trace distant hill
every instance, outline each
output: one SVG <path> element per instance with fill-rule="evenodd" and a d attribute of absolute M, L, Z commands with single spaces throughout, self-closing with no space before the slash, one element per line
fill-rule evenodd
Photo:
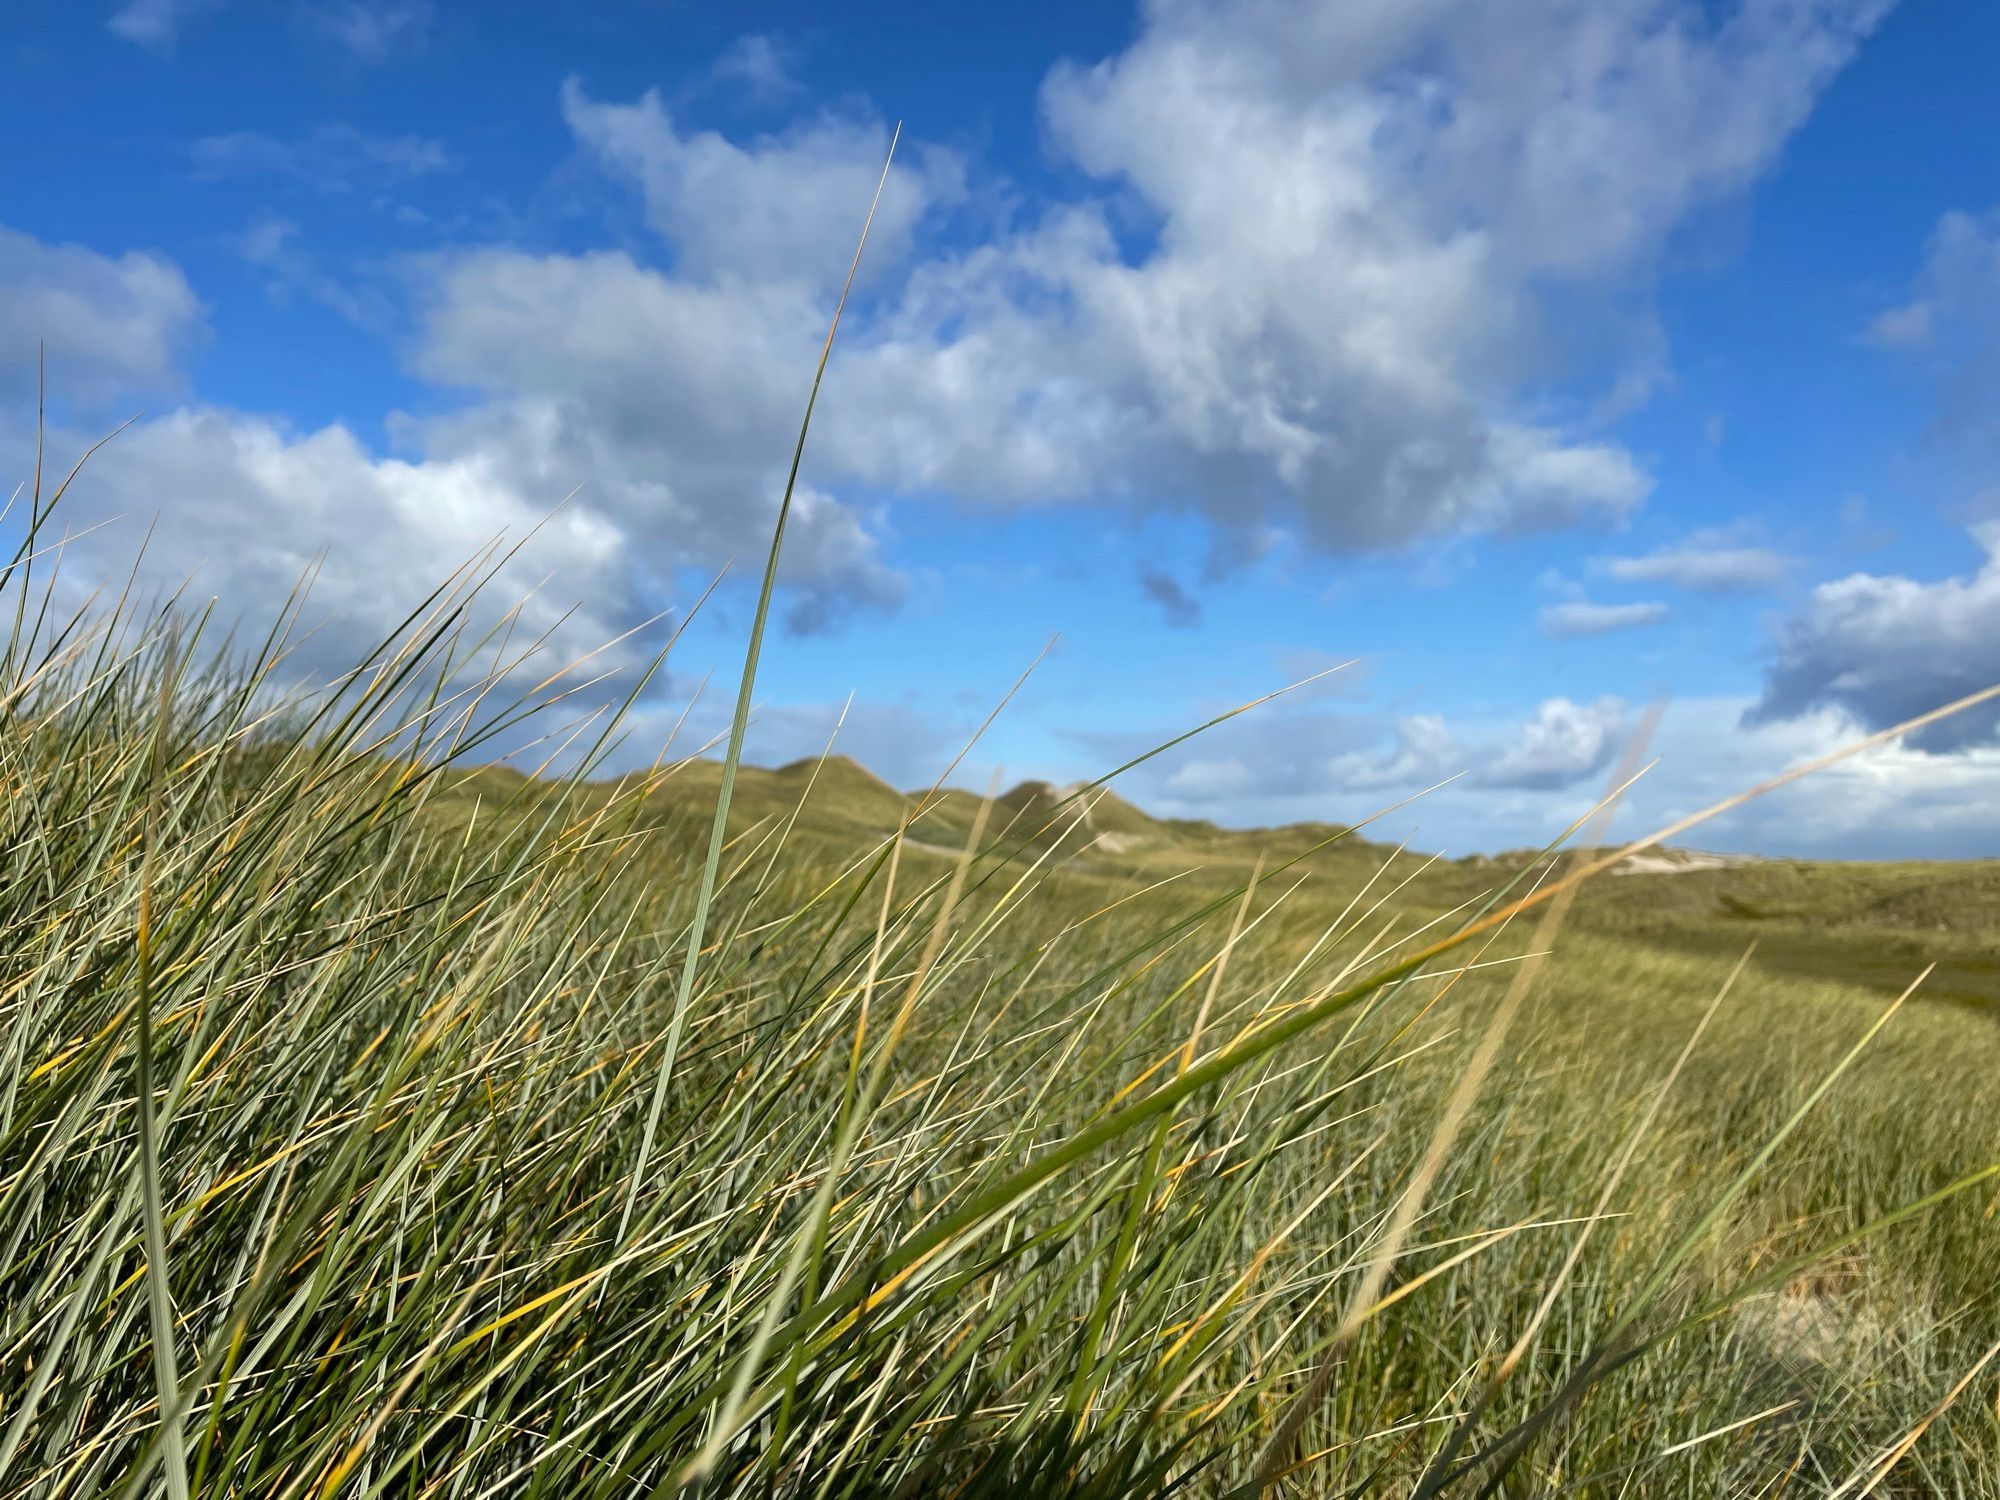
<path fill-rule="evenodd" d="M 1852 862 L 1749 858 L 1663 848 L 1634 859 L 1583 891 L 1571 921 L 1596 932 L 1733 960 L 1755 941 L 1758 966 L 1787 974 L 1898 989 L 1935 961 L 1924 994 L 2000 1009 L 2000 862 Z M 993 798 L 983 843 L 1032 858 L 1053 852 L 1064 877 L 1111 881 L 1238 882 L 1258 864 L 1284 879 L 1393 892 L 1393 908 L 1423 921 L 1475 904 L 1541 857 L 1531 849 L 1445 860 L 1396 850 L 1337 823 L 1234 830 L 1201 820 L 1157 818 L 1111 791 L 1030 780 Z M 906 858 L 945 861 L 965 847 L 984 799 L 963 789 L 900 791 L 846 756 L 740 768 L 732 802 L 731 834 L 764 837 L 780 830 L 845 862 L 904 828 Z M 647 775 L 663 830 L 683 829 L 690 840 L 704 838 L 722 777 L 719 761 L 692 758 Z M 526 783 L 519 773 L 487 767 L 455 778 L 447 804 L 518 797 Z"/>
<path fill-rule="evenodd" d="M 959 788 L 898 790 L 847 756 L 834 756 L 821 760 L 801 760 L 773 769 L 743 765 L 739 770 L 732 800 L 734 817 L 743 821 L 792 820 L 799 831 L 854 837 L 887 838 L 908 820 L 909 838 L 921 847 L 957 849 L 969 836 L 983 797 Z M 996 796 L 987 814 L 987 837 L 1043 849 L 1055 843 L 1084 854 L 1124 856 L 1189 848 L 1225 835 L 1211 825 L 1179 823 L 1154 818 L 1106 788 L 1064 787 L 1029 779 Z M 720 764 L 711 760 L 693 760 L 664 771 L 655 794 L 662 802 L 707 816 L 720 785 Z"/>

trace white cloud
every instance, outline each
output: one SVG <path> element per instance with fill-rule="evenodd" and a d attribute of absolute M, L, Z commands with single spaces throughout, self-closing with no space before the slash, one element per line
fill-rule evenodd
<path fill-rule="evenodd" d="M 949 496 L 997 505 L 1120 500 L 1198 510 L 1213 524 L 1218 559 L 1280 526 L 1318 548 L 1349 549 L 1622 514 L 1641 500 L 1649 480 L 1616 441 L 1575 428 L 1533 392 L 1546 326 L 1539 288 L 1560 283 L 1587 294 L 1637 272 L 1690 210 L 1760 171 L 1875 12 L 1868 0 L 1785 8 L 1754 0 L 1712 25 L 1691 4 L 1523 5 L 1500 26 L 1482 6 L 1258 2 L 1227 24 L 1206 5 L 1154 5 L 1134 46 L 1098 67 L 1053 73 L 1042 100 L 1052 141 L 1100 185 L 1086 201 L 1022 209 L 996 232 L 993 193 L 971 194 L 956 154 L 906 142 L 877 219 L 869 264 L 875 276 L 837 351 L 787 549 L 787 614 L 805 629 L 902 598 L 907 582 L 883 557 L 884 520 L 862 498 Z M 657 94 L 606 102 L 569 83 L 560 108 L 586 156 L 635 187 L 660 251 L 538 255 L 500 247 L 439 254 L 418 275 L 419 328 L 406 346 L 416 374 L 466 393 L 458 411 L 395 423 L 419 473 L 473 473 L 531 511 L 583 484 L 586 504 L 652 581 L 761 553 L 820 336 L 887 146 L 887 129 L 864 116 L 823 115 L 747 140 L 682 127 Z M 293 141 L 236 135 L 200 147 L 206 169 L 280 171 L 321 183 L 443 167 L 437 144 L 328 127 Z M 276 230 L 255 248 L 283 284 L 337 306 L 342 300 L 297 239 Z M 1112 226 L 1151 221 L 1135 247 Z"/>
<path fill-rule="evenodd" d="M 309 0 L 298 9 L 298 18 L 318 37 L 335 44 L 356 61 L 372 64 L 421 53 L 430 43 L 437 13 L 433 0 Z M 109 29 L 126 40 L 163 54 L 171 54 L 185 27 L 207 13 L 222 9 L 230 0 L 130 0 L 111 15 Z"/>
<path fill-rule="evenodd" d="M 1302 798 L 1332 799 L 1354 817 L 1357 798 L 1397 798 L 1461 775 L 1467 786 L 1504 792 L 1564 790 L 1605 769 L 1629 727 L 1629 712 L 1622 700 L 1606 697 L 1584 705 L 1559 696 L 1544 701 L 1526 722 L 1475 720 L 1456 727 L 1441 713 L 1408 714 L 1388 723 L 1368 713 L 1294 709 L 1249 716 L 1203 736 L 1187 754 L 1167 757 L 1162 767 L 1135 778 L 1135 785 L 1155 789 L 1170 813 L 1206 807 L 1211 814 L 1276 802 L 1295 805 Z M 1134 746 L 1121 743 L 1104 751 L 1125 758 Z M 1290 816 L 1321 817 L 1324 813 L 1296 812 Z"/>
<path fill-rule="evenodd" d="M 596 506 L 658 554 L 653 567 L 692 563 L 714 569 L 737 557 L 754 564 L 767 545 L 821 329 L 823 309 L 805 286 L 699 285 L 662 278 L 621 254 L 538 257 L 493 250 L 453 260 L 433 283 L 418 367 L 435 381 L 472 388 L 487 399 L 409 431 L 428 453 L 484 457 L 525 492 L 559 494 L 583 483 Z M 895 604 L 908 586 L 879 556 L 879 542 L 858 510 L 809 484 L 795 497 L 781 576 L 791 589 L 790 618 L 797 628 L 819 628 L 853 606 Z"/>
<path fill-rule="evenodd" d="M 1751 721 L 1766 724 L 1825 708 L 1839 709 L 1870 729 L 1883 728 L 2000 682 L 2000 522 L 1973 529 L 1973 537 L 1987 556 L 1973 574 L 1926 583 L 1903 576 L 1859 573 L 1815 587 L 1801 609 L 1783 626 L 1763 693 Z M 1917 748 L 1934 751 L 1960 749 L 1992 738 L 2000 712 L 1987 706 L 1933 726 L 1913 738 Z"/>
<path fill-rule="evenodd" d="M 325 0 L 308 8 L 306 15 L 314 29 L 340 46 L 357 61 L 373 64 L 420 53 L 429 46 L 435 22 L 435 6 L 428 0 L 332 0 Z"/>
<path fill-rule="evenodd" d="M 1239 5 L 1156 3 L 1131 50 L 1094 68 L 1060 68 L 1044 90 L 1053 135 L 1085 170 L 1124 187 L 1159 222 L 1153 250 L 1136 264 L 1097 264 L 1072 271 L 1065 289 L 1132 406 L 1155 421 L 1135 425 L 1168 474 L 1191 474 L 1218 518 L 1294 503 L 1322 545 L 1382 545 L 1429 533 L 1555 523 L 1631 509 L 1648 483 L 1623 449 L 1526 416 L 1514 398 L 1543 341 L 1537 287 L 1566 281 L 1587 291 L 1644 263 L 1691 210 L 1758 173 L 1885 6 L 1872 0 L 1803 6 L 1752 0 L 1717 20 L 1711 8 L 1633 0 L 1585 8 L 1560 0 L 1491 5 L 1262 1 Z"/>
<path fill-rule="evenodd" d="M 1935 426 L 1940 435 L 1969 440 L 1976 449 L 1977 476 L 1984 481 L 1994 456 L 2000 456 L 2000 208 L 1981 215 L 1953 211 L 1941 217 L 1931 237 L 1911 301 L 1880 313 L 1868 330 L 1870 339 L 1882 348 L 1928 362 L 1937 374 L 1939 406 Z"/>
<path fill-rule="evenodd" d="M 1683 840 L 1698 847 L 1828 858 L 1990 857 L 2000 852 L 2000 748 L 1990 746 L 1941 757 L 1896 743 L 1841 762 L 1717 819 Z M 1714 696 L 1671 703 L 1651 748 L 1660 764 L 1634 787 L 1618 827 L 1625 838 L 1648 832 L 1849 744 L 1858 736 L 1853 720 L 1837 709 L 1814 710 L 1781 722 L 1745 724 L 1753 699 Z"/>
<path fill-rule="evenodd" d="M 1240 760 L 1232 758 L 1215 759 L 1200 758 L 1189 760 L 1176 767 L 1164 784 L 1165 792 L 1178 804 L 1192 804 L 1196 806 L 1234 800 L 1255 795 L 1258 789 L 1256 774 Z"/>
<path fill-rule="evenodd" d="M 1940 218 L 1927 248 L 1925 262 L 1911 301 L 1881 312 L 1869 328 L 1870 337 L 1887 348 L 1931 348 L 1948 328 L 1976 337 L 1991 337 L 2000 321 L 2000 210 L 1980 216 L 1953 210 Z"/>
<path fill-rule="evenodd" d="M 78 245 L 50 244 L 0 226 L 0 398 L 15 404 L 35 389 L 36 347 L 45 340 L 52 397 L 92 402 L 135 389 L 155 389 L 175 384 L 177 357 L 203 330 L 202 308 L 179 268 L 165 258 L 135 250 L 111 257 Z"/>
<path fill-rule="evenodd" d="M 1582 704 L 1558 698 L 1543 704 L 1526 724 L 1485 716 L 1411 716 L 1387 725 L 1361 711 L 1338 717 L 1272 705 L 1192 741 L 1121 779 L 1118 790 L 1157 815 L 1213 818 L 1231 826 L 1270 826 L 1302 820 L 1349 823 L 1370 817 L 1458 772 L 1470 772 L 1373 824 L 1367 836 L 1455 854 L 1539 846 L 1592 809 L 1630 732 L 1628 715 L 1614 699 Z M 1892 744 L 1836 765 L 1703 825 L 1679 841 L 1694 847 L 1823 858 L 1991 857 L 2000 852 L 2000 746 L 1987 745 L 1946 757 Z M 1611 838 L 1632 838 L 1669 824 L 1850 743 L 1859 733 L 1845 712 L 1822 708 L 1782 722 L 1745 723 L 1752 697 L 1718 696 L 1672 701 L 1648 748 L 1653 767 L 1622 798 Z M 1130 752 L 1137 738 L 1098 746 L 1075 774 L 1088 774 Z M 1310 753 L 1340 736 L 1361 748 L 1333 755 Z M 1162 724 L 1152 731 L 1153 743 L 1186 726 Z"/>
<path fill-rule="evenodd" d="M 100 453 L 72 493 L 59 524 L 80 531 L 117 515 L 135 523 L 95 532 L 67 549 L 73 579 L 110 578 L 128 562 L 146 518 L 163 521 L 147 556 L 154 581 L 192 575 L 232 619 L 269 620 L 313 557 L 325 552 L 312 614 L 335 617 L 308 654 L 319 671 L 343 665 L 497 534 L 521 539 L 580 485 L 584 492 L 545 528 L 495 588 L 499 604 L 547 579 L 522 621 L 532 635 L 584 601 L 565 627 L 561 650 L 574 654 L 603 643 L 674 599 L 683 569 L 712 573 L 736 561 L 753 572 L 767 546 L 824 310 L 809 289 L 696 288 L 641 271 L 621 256 L 562 262 L 552 282 L 536 258 L 497 252 L 458 258 L 435 284 L 422 365 L 437 379 L 471 388 L 475 399 L 454 414 L 430 419 L 389 418 L 410 457 L 384 457 L 342 425 L 302 433 L 268 417 L 193 404 L 131 428 Z M 0 459 L 16 478 L 26 473 L 35 337 L 49 338 L 51 389 L 67 405 L 173 381 L 175 352 L 198 330 L 200 309 L 177 266 L 137 252 L 117 259 L 0 230 L 0 327 L 13 412 L 0 430 Z M 820 629 L 853 607 L 899 601 L 907 582 L 883 562 L 868 514 L 807 483 L 795 494 L 779 606 L 794 629 Z M 368 312 L 316 268 L 284 220 L 256 225 L 240 248 L 284 284 L 357 316 Z M 740 349 L 749 339 L 755 359 L 678 367 L 679 386 L 659 380 L 658 348 Z M 558 309 L 573 319 L 567 347 L 538 351 L 528 334 Z M 51 435 L 54 459 L 82 450 L 90 435 L 71 430 Z M 527 331 L 510 323 L 525 277 L 536 296 Z"/>
<path fill-rule="evenodd" d="M 1324 795 L 1330 789 L 1367 789 L 1435 778 L 1463 769 L 1457 744 L 1435 715 L 1415 715 L 1391 725 L 1372 715 L 1299 705 L 1278 713 L 1231 721 L 1143 768 L 1131 778 L 1130 787 L 1151 809 L 1171 815 L 1213 816 L 1271 799 L 1290 801 Z M 1077 769 L 1092 775 L 1165 742 L 1188 727 L 1178 724 L 1153 730 L 1085 730 L 1073 736 L 1092 756 L 1089 765 Z"/>
<path fill-rule="evenodd" d="M 302 674 L 322 679 L 351 667 L 456 569 L 500 537 L 528 544 L 497 579 L 478 616 L 484 622 L 521 603 L 516 645 L 561 627 L 539 669 L 545 671 L 610 641 L 639 621 L 626 536 L 586 505 L 574 504 L 551 516 L 562 497 L 526 494 L 477 454 L 411 461 L 377 457 L 341 425 L 298 433 L 268 419 L 194 406 L 135 425 L 99 451 L 70 490 L 55 524 L 72 533 L 102 526 L 65 548 L 63 568 L 77 590 L 119 581 L 156 516 L 145 550 L 149 579 L 169 587 L 188 579 L 193 598 L 217 598 L 221 617 L 262 631 L 305 573 L 318 569 L 305 619 L 314 629 L 294 657 Z M 49 443 L 56 455 L 81 449 L 85 438 L 57 432 Z M 642 642 L 608 659 L 629 664 Z"/>
<path fill-rule="evenodd" d="M 371 134 L 344 123 L 317 126 L 302 136 L 287 140 L 252 131 L 206 136 L 195 140 L 190 151 L 198 175 L 207 178 L 265 174 L 291 177 L 328 192 L 379 189 L 385 179 L 418 177 L 444 171 L 452 162 L 441 141 L 414 135 L 388 136 Z"/>
<path fill-rule="evenodd" d="M 1905 350 L 1927 348 L 1933 339 L 1937 308 L 1930 301 L 1920 300 L 1882 311 L 1869 325 L 1868 336 L 1871 341 L 1884 348 Z"/>
<path fill-rule="evenodd" d="M 867 285 L 837 355 L 787 547 L 788 611 L 804 627 L 901 597 L 906 581 L 884 557 L 884 498 L 1014 506 L 1086 501 L 1200 514 L 1225 558 L 1276 528 L 1327 551 L 1624 516 L 1650 488 L 1640 463 L 1588 416 L 1597 387 L 1624 388 L 1651 346 L 1582 370 L 1552 358 L 1578 305 L 1642 328 L 1653 264 L 1679 225 L 1763 171 L 1883 7 L 1881 0 L 1613 0 L 1585 7 L 1572 0 L 1252 0 L 1235 7 L 1157 0 L 1128 50 L 1096 66 L 1056 69 L 1041 96 L 1048 139 L 1086 182 L 1073 201 L 1023 202 L 1013 185 L 975 185 L 955 153 L 906 142 L 877 221 Z M 215 555 L 248 592 L 324 541 L 382 597 L 456 559 L 473 512 L 518 525 L 583 484 L 554 597 L 586 597 L 604 626 L 631 619 L 677 569 L 760 556 L 825 320 L 888 142 L 881 123 L 848 112 L 744 140 L 684 127 L 656 95 L 605 102 L 570 84 L 561 109 L 585 156 L 634 186 L 658 245 L 569 255 L 497 247 L 440 253 L 419 272 L 420 324 L 406 344 L 414 373 L 464 394 L 458 410 L 392 423 L 408 459 L 381 457 L 342 428 L 297 435 L 261 418 L 194 407 L 138 431 L 101 478 L 105 507 L 148 511 L 204 483 L 221 498 L 179 509 L 188 551 Z M 1543 726 L 1542 767 L 1498 730 L 1466 735 L 1520 775 L 1543 775 L 1582 732 L 1574 718 Z M 1384 759 L 1347 765 L 1363 780 L 1441 757 L 1442 726 L 1408 719 Z M 1301 784 L 1365 746 L 1343 728 L 1294 758 Z M 284 144 L 246 138 L 219 153 L 289 172 L 312 139 Z M 324 484 L 334 478 L 357 491 L 350 527 Z M 171 337 L 140 365 L 171 367 Z M 176 18 L 188 9 L 145 0 L 137 8 Z"/>
<path fill-rule="evenodd" d="M 796 74 L 797 58 L 793 49 L 770 35 L 749 34 L 739 38 L 726 49 L 710 70 L 714 78 L 738 84 L 755 100 L 761 103 L 772 103 L 801 94 L 804 89 Z"/>
<path fill-rule="evenodd" d="M 1543 287 L 1600 300 L 1641 273 L 1687 214 L 1760 172 L 1881 9 L 1876 0 L 1746 1 L 1713 21 L 1706 7 L 1630 0 L 1584 12 L 1563 0 L 1513 7 L 1503 25 L 1481 5 L 1363 6 L 1288 0 L 1219 12 L 1200 4 L 1155 4 L 1130 50 L 1094 68 L 1058 68 L 1043 90 L 1050 139 L 1099 185 L 1085 201 L 1025 209 L 994 233 L 988 195 L 969 197 L 958 157 L 905 144 L 870 250 L 878 290 L 850 313 L 809 462 L 825 488 L 1011 505 L 1113 499 L 1199 511 L 1221 539 L 1283 527 L 1323 550 L 1392 547 L 1425 537 L 1559 525 L 1630 512 L 1651 484 L 1629 453 L 1534 394 L 1550 332 Z M 828 115 L 746 141 L 682 127 L 656 93 L 627 104 L 600 100 L 572 81 L 562 109 L 585 150 L 636 186 L 665 256 L 480 254 L 439 265 L 422 367 L 509 400 L 530 393 L 589 425 L 600 452 L 646 442 L 632 405 L 649 397 L 645 426 L 677 428 L 673 470 L 710 469 L 787 422 L 888 141 L 879 123 Z M 497 299 L 467 292 L 505 280 Z"/>
<path fill-rule="evenodd" d="M 1621 582 L 1660 582 L 1691 591 L 1706 593 L 1741 593 L 1765 591 L 1782 585 L 1797 565 L 1796 560 L 1766 548 L 1728 544 L 1724 540 L 1696 537 L 1680 545 L 1637 556 L 1608 557 L 1593 560 L 1592 571 Z"/>
<path fill-rule="evenodd" d="M 775 766 L 821 754 L 831 743 L 832 753 L 851 757 L 898 789 L 927 789 L 957 756 L 974 725 L 957 722 L 963 716 L 947 712 L 937 703 L 861 702 L 841 704 L 762 704 L 754 707 L 745 753 L 754 763 Z M 722 732 L 722 716 L 731 706 L 722 694 L 712 704 L 710 739 Z"/>
<path fill-rule="evenodd" d="M 298 226 L 288 219 L 270 217 L 257 220 L 236 238 L 235 248 L 246 262 L 267 275 L 267 291 L 280 305 L 295 296 L 325 306 L 346 320 L 366 329 L 382 330 L 391 326 L 390 300 L 374 288 L 358 285 L 326 272 L 312 253 L 300 244 Z"/>
<path fill-rule="evenodd" d="M 751 283 L 797 282 L 821 289 L 842 280 L 889 150 L 889 133 L 877 122 L 824 117 L 782 134 L 739 144 L 713 131 L 681 132 L 654 91 L 629 106 L 594 101 L 573 78 L 562 87 L 563 115 L 579 142 L 641 191 L 650 225 L 672 247 L 678 279 Z M 961 167 L 950 153 L 911 146 L 885 188 L 871 234 L 871 265 L 877 273 L 902 261 L 921 218 L 961 193 Z"/>
<path fill-rule="evenodd" d="M 220 8 L 226 0 L 133 0 L 114 12 L 107 24 L 113 32 L 126 40 L 162 53 L 171 52 L 183 27 L 206 12 Z"/>
<path fill-rule="evenodd" d="M 1333 784 L 1362 791 L 1381 788 L 1413 788 L 1455 775 L 1465 768 L 1465 750 L 1438 714 L 1419 714 L 1402 717 L 1394 725 L 1390 747 L 1385 752 L 1378 747 L 1334 757 L 1326 767 Z"/>
<path fill-rule="evenodd" d="M 1562 696 L 1543 701 L 1533 719 L 1523 726 L 1516 738 L 1477 770 L 1474 780 L 1486 786 L 1532 790 L 1565 789 L 1603 770 L 1629 729 L 1628 711 L 1622 700 L 1608 696 L 1583 705 Z"/>
<path fill-rule="evenodd" d="M 1543 634 L 1555 639 L 1567 639 L 1602 635 L 1657 624 L 1667 617 L 1669 610 L 1666 604 L 1658 601 L 1606 604 L 1577 600 L 1543 607 L 1537 614 L 1538 625 Z"/>

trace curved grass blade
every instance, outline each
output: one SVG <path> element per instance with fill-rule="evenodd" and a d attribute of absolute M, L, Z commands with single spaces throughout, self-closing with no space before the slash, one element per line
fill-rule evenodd
<path fill-rule="evenodd" d="M 745 736 L 763 638 L 770 611 L 783 541 L 814 408 L 841 321 L 889 174 L 901 126 L 897 126 L 816 369 L 789 468 L 756 605 L 725 756 L 707 853 L 702 867 L 688 942 L 662 1058 L 614 1241 L 623 1244 L 646 1177 L 692 1003 L 696 972 L 726 833 L 727 821 Z"/>

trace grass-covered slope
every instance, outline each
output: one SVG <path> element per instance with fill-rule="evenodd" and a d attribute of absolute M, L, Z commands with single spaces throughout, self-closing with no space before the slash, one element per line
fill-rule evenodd
<path fill-rule="evenodd" d="M 1934 964 L 1922 995 L 2000 1011 L 2000 862 L 1857 862 L 1722 858 L 1670 850 L 1641 857 L 1586 890 L 1571 920 L 1584 928 L 1725 962 L 1755 943 L 1752 964 L 1764 974 L 1846 983 L 1895 994 L 1921 969 Z M 1074 789 L 1028 781 L 996 797 L 993 828 L 1042 849 L 1062 839 L 1067 873 L 1144 881 L 1176 876 L 1198 884 L 1242 880 L 1258 862 L 1298 857 L 1315 874 L 1360 879 L 1392 858 L 1392 850 L 1341 830 L 1329 824 L 1242 830 L 1202 822 L 1153 818 L 1106 788 L 1066 801 Z M 914 817 L 907 834 L 919 852 L 946 853 L 964 843 L 980 799 L 960 789 L 897 791 L 849 758 L 835 755 L 774 770 L 740 767 L 733 826 L 741 830 L 789 825 L 794 837 L 821 838 L 830 852 L 867 847 Z M 1439 861 L 1407 854 L 1391 868 L 1400 906 L 1435 914 L 1471 900 L 1533 863 L 1533 853 Z M 713 759 L 691 758 L 670 768 L 650 794 L 655 808 L 701 826 L 711 813 L 721 770 Z M 513 786 L 506 772 L 477 771 L 462 778 L 467 788 Z"/>

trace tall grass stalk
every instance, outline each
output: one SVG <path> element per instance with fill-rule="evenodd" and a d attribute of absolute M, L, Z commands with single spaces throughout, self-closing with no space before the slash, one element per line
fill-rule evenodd
<path fill-rule="evenodd" d="M 813 377 L 781 499 L 754 612 L 722 770 L 707 854 L 702 866 L 688 942 L 652 1102 L 641 1138 L 638 1163 L 620 1220 L 619 1239 L 624 1239 L 640 1183 L 648 1165 L 682 1040 L 725 837 L 735 780 L 741 759 L 764 634 L 772 602 L 785 533 L 814 410 L 841 321 L 893 161 L 900 125 L 892 139 Z"/>

